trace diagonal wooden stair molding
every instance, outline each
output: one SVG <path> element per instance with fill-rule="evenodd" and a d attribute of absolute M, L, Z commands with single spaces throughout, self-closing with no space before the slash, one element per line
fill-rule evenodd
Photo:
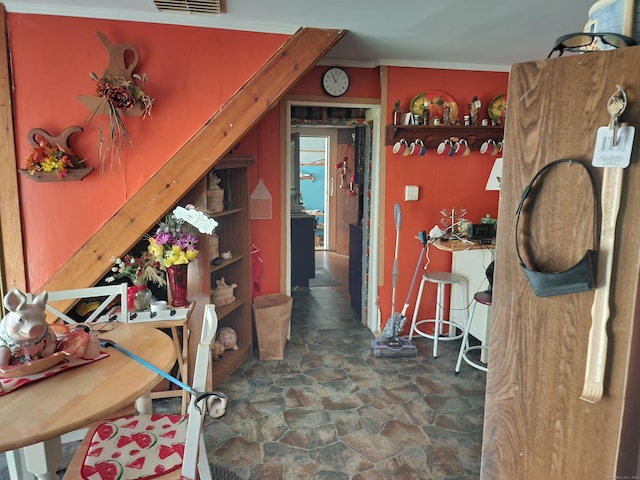
<path fill-rule="evenodd" d="M 257 112 L 265 113 L 278 103 L 282 96 L 336 44 L 345 34 L 345 30 L 300 28 L 192 138 L 117 211 L 41 288 L 50 291 L 91 286 L 111 268 L 110 257 L 123 255 L 199 181 L 241 138 L 261 117 Z"/>

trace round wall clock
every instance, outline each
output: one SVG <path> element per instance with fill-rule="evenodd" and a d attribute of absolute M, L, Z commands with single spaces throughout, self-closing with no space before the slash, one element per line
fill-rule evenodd
<path fill-rule="evenodd" d="M 346 71 L 341 68 L 334 67 L 327 70 L 322 77 L 322 86 L 326 93 L 332 96 L 337 97 L 342 95 L 349 89 L 349 77 Z"/>

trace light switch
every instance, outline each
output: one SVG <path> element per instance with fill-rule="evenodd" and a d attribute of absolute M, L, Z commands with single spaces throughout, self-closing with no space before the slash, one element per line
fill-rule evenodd
<path fill-rule="evenodd" d="M 405 201 L 416 201 L 418 200 L 419 192 L 419 186 L 415 185 L 406 185 L 405 188 Z"/>

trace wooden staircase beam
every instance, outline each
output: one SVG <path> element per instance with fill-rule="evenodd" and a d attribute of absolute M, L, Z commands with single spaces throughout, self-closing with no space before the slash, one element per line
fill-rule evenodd
<path fill-rule="evenodd" d="M 50 291 L 86 287 L 92 285 L 107 273 L 111 265 L 109 259 L 113 256 L 121 256 L 132 248 L 146 232 L 176 204 L 260 119 L 263 115 L 279 102 L 283 95 L 323 57 L 345 34 L 344 30 L 300 28 L 182 148 L 126 202 L 41 288 Z"/>
<path fill-rule="evenodd" d="M 3 256 L 0 260 L 0 298 L 4 297 L 5 291 L 15 287 L 22 290 L 26 288 L 22 230 L 20 213 L 18 179 L 18 171 L 16 161 L 13 122 L 11 77 L 6 22 L 6 13 L 4 4 L 0 4 L 0 69 L 0 168 L 4 174 L 0 178 L 0 252 Z"/>

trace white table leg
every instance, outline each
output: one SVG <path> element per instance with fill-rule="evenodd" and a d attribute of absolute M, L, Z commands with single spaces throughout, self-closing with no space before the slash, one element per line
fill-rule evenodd
<path fill-rule="evenodd" d="M 21 450 L 13 450 L 5 453 L 6 461 L 10 480 L 21 480 L 34 479 L 33 475 L 29 475 L 27 471 L 24 456 Z"/>
<path fill-rule="evenodd" d="M 135 404 L 136 411 L 140 414 L 145 415 L 153 414 L 152 401 L 150 394 L 149 393 L 136 399 Z"/>
<path fill-rule="evenodd" d="M 59 480 L 56 472 L 62 459 L 62 446 L 60 437 L 56 437 L 24 448 L 27 470 L 36 476 L 37 480 Z"/>

